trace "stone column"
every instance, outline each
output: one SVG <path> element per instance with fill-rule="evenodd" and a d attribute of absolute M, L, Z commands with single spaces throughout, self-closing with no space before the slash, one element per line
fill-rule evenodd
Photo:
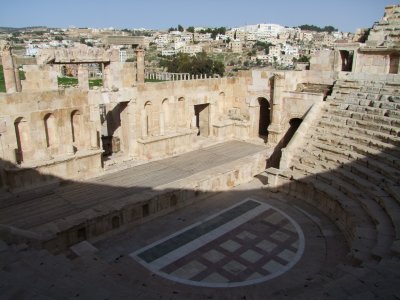
<path fill-rule="evenodd" d="M 140 83 L 144 83 L 145 61 L 144 63 L 145 50 L 141 48 L 136 48 L 135 52 L 136 54 L 136 60 L 137 78 L 137 82 Z"/>
<path fill-rule="evenodd" d="M 16 90 L 17 92 L 21 92 L 22 91 L 22 87 L 21 82 L 19 75 L 19 69 L 17 68 L 14 69 L 15 76 L 16 86 Z"/>
<path fill-rule="evenodd" d="M 128 141 L 129 147 L 128 145 L 129 151 L 128 149 L 129 156 L 134 157 L 138 155 L 137 150 L 137 131 L 135 127 L 136 125 L 136 100 L 134 99 L 128 103 L 127 111 L 128 125 L 127 123 L 129 137 Z"/>
<path fill-rule="evenodd" d="M 93 149 L 99 149 L 100 145 L 100 137 L 101 127 L 100 112 L 99 105 L 95 104 L 91 104 L 90 106 L 89 104 L 89 119 L 90 129 L 89 127 L 90 133 L 90 148 Z"/>
<path fill-rule="evenodd" d="M 105 88 L 109 88 L 111 87 L 110 76 L 110 63 L 103 63 L 103 71 L 102 75 L 103 87 Z"/>
<path fill-rule="evenodd" d="M 284 88 L 285 79 L 285 75 L 281 73 L 275 73 L 273 81 L 273 89 L 272 110 L 271 123 L 268 129 L 268 144 L 274 145 L 278 143 L 280 138 L 282 134 L 283 129 L 281 124 L 282 120 L 282 95 Z"/>
<path fill-rule="evenodd" d="M 145 109 L 142 109 L 141 114 L 141 128 L 142 138 L 146 138 L 148 135 L 148 125 L 147 114 Z"/>
<path fill-rule="evenodd" d="M 162 111 L 160 111 L 160 117 L 159 115 L 160 121 L 159 119 L 160 125 L 160 134 L 161 136 L 165 135 L 165 113 Z"/>
<path fill-rule="evenodd" d="M 191 128 L 194 129 L 195 129 L 197 124 L 197 119 L 195 114 L 193 117 L 192 115 L 191 124 Z"/>
<path fill-rule="evenodd" d="M 251 137 L 255 139 L 256 139 L 260 136 L 258 136 L 259 116 L 259 111 L 260 107 L 258 106 L 250 106 L 249 109 L 249 113 L 251 128 Z"/>
<path fill-rule="evenodd" d="M 78 81 L 79 87 L 85 90 L 89 90 L 89 78 L 88 69 L 88 65 L 84 64 L 79 64 L 78 67 Z"/>
<path fill-rule="evenodd" d="M 2 51 L 2 60 L 4 76 L 6 91 L 8 93 L 12 93 L 17 92 L 17 86 L 14 68 L 14 64 L 12 56 L 11 49 L 10 45 L 6 45 Z"/>

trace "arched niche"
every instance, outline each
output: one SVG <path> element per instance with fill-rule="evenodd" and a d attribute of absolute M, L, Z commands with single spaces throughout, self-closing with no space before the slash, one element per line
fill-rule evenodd
<path fill-rule="evenodd" d="M 84 131 L 83 124 L 83 117 L 80 111 L 78 110 L 73 110 L 71 114 L 71 129 L 72 139 L 75 152 L 76 151 L 82 149 L 84 142 L 83 137 L 84 139 L 83 129 Z"/>
<path fill-rule="evenodd" d="M 185 127 L 186 123 L 186 119 L 185 104 L 185 99 L 184 97 L 180 97 L 178 100 L 177 105 L 177 110 L 176 108 L 177 116 L 178 126 L 181 127 Z"/>
<path fill-rule="evenodd" d="M 18 117 L 14 122 L 15 133 L 16 137 L 17 148 L 15 149 L 16 161 L 18 163 L 20 163 L 24 161 L 24 153 L 25 153 L 31 150 L 31 139 L 29 125 L 27 121 L 24 117 Z"/>
<path fill-rule="evenodd" d="M 46 146 L 49 147 L 54 147 L 58 146 L 59 142 L 57 131 L 58 131 L 57 128 L 56 119 L 54 115 L 55 114 L 49 113 L 44 116 L 43 122 L 44 121 L 45 134 L 46 140 Z"/>
<path fill-rule="evenodd" d="M 164 98 L 162 102 L 161 110 L 164 116 L 164 126 L 165 128 L 169 128 L 171 126 L 170 115 L 170 111 L 169 102 L 168 98 Z"/>

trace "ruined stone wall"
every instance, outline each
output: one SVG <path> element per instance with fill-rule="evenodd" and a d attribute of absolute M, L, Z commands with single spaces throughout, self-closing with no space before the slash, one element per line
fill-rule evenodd
<path fill-rule="evenodd" d="M 6 168 L 2 171 L 7 172 L 8 184 L 10 188 L 22 188 L 33 180 L 21 179 L 21 175 L 32 168 L 43 172 L 48 175 L 55 175 L 62 178 L 82 178 L 99 170 L 101 163 L 98 136 L 99 119 L 98 108 L 89 105 L 86 93 L 78 89 L 42 92 L 27 92 L 8 94 L 0 94 L 0 121 L 2 125 L 0 159 L 5 162 L 10 162 L 20 167 L 10 169 Z M 88 157 L 87 162 L 76 163 L 77 160 L 83 160 Z M 90 156 L 98 156 L 94 161 Z"/>
<path fill-rule="evenodd" d="M 318 52 L 314 55 L 311 57 L 310 64 L 310 70 L 315 71 L 320 71 L 324 72 L 329 71 L 334 71 L 335 55 L 334 51 L 330 50 L 324 50 Z"/>
<path fill-rule="evenodd" d="M 334 80 L 334 72 L 306 71 L 279 71 L 273 70 L 269 71 L 259 70 L 254 70 L 250 72 L 241 72 L 241 77 L 244 81 L 243 85 L 247 91 L 246 94 L 246 99 L 242 104 L 242 113 L 248 116 L 251 129 L 250 137 L 256 139 L 259 135 L 260 108 L 259 99 L 263 98 L 268 101 L 270 109 L 270 125 L 268 129 L 268 143 L 272 145 L 276 145 L 289 127 L 289 121 L 293 118 L 303 118 L 304 114 L 308 111 L 313 104 L 322 100 L 325 93 L 318 89 L 314 90 L 312 88 L 306 91 L 298 90 L 299 85 L 312 84 L 316 86 L 329 86 L 333 84 Z"/>
<path fill-rule="evenodd" d="M 22 91 L 27 92 L 37 92 L 47 90 L 57 90 L 58 88 L 57 76 L 59 75 L 58 71 L 59 67 L 54 67 L 51 65 L 24 65 L 23 69 L 25 73 L 25 78 L 27 79 L 21 81 L 22 87 Z"/>
<path fill-rule="evenodd" d="M 136 87 L 113 90 L 99 90 L 89 91 L 89 102 L 105 106 L 107 118 L 107 125 L 103 124 L 102 132 L 118 140 L 121 146 L 120 151 L 132 157 L 150 158 L 163 157 L 192 150 L 195 145 L 195 138 L 199 132 L 196 122 L 196 112 L 199 108 L 204 109 L 201 120 L 205 122 L 202 127 L 202 133 L 206 136 L 213 136 L 213 126 L 227 113 L 228 108 L 232 107 L 234 86 L 236 86 L 236 79 L 223 79 L 209 79 L 140 84 Z M 241 89 L 244 96 L 245 89 Z M 228 137 L 224 134 L 223 138 Z"/>
<path fill-rule="evenodd" d="M 356 64 L 355 73 L 359 73 L 380 74 L 388 74 L 389 72 L 390 56 L 384 53 L 371 54 L 369 53 L 358 53 L 358 58 Z"/>
<path fill-rule="evenodd" d="M 302 71 L 273 71 L 259 70 L 240 73 L 238 77 L 172 81 L 156 83 L 142 83 L 138 81 L 135 63 L 104 62 L 104 87 L 88 90 L 85 63 L 74 60 L 78 65 L 78 77 L 86 82 L 63 90 L 57 86 L 58 69 L 51 64 L 24 66 L 27 78 L 22 84 L 22 92 L 1 96 L 0 121 L 4 123 L 6 129 L 2 136 L 2 159 L 20 166 L 15 170 L 7 170 L 8 186 L 21 187 L 27 182 L 31 185 L 29 168 L 62 178 L 81 178 L 97 172 L 101 169 L 103 147 L 101 142 L 110 144 L 111 152 L 129 158 L 151 159 L 171 156 L 196 149 L 204 138 L 211 137 L 222 141 L 230 139 L 253 140 L 276 145 L 287 129 L 291 118 L 301 118 L 314 102 L 321 101 L 323 94 L 319 92 L 297 90 L 300 84 L 333 84 L 332 72 Z M 268 114 L 270 119 L 268 140 L 260 140 L 260 99 L 265 99 L 269 104 Z M 44 59 L 50 62 L 58 59 L 60 63 L 71 59 L 71 51 Z"/>

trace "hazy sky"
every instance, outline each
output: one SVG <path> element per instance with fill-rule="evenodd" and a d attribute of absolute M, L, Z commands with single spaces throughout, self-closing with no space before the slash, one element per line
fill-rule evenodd
<path fill-rule="evenodd" d="M 67 27 L 71 25 L 79 27 L 151 28 L 156 29 L 163 29 L 180 24 L 186 27 L 191 25 L 198 26 L 225 26 L 229 27 L 249 24 L 266 23 L 275 23 L 288 26 L 311 24 L 320 26 L 331 25 L 342 31 L 349 31 L 354 32 L 357 28 L 370 27 L 383 16 L 385 6 L 393 4 L 399 4 L 399 1 L 391 0 L 243 0 L 199 0 L 195 1 L 183 0 L 106 0 L 9 0 L 1 0 L 0 11 L 0 26 L 17 27 L 40 25 L 51 27 Z"/>

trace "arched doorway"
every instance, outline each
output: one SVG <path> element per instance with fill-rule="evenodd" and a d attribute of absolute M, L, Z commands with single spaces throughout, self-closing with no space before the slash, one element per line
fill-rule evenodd
<path fill-rule="evenodd" d="M 262 97 L 258 97 L 259 109 L 259 136 L 263 138 L 267 138 L 268 136 L 268 127 L 270 124 L 270 106 L 268 100 Z"/>

